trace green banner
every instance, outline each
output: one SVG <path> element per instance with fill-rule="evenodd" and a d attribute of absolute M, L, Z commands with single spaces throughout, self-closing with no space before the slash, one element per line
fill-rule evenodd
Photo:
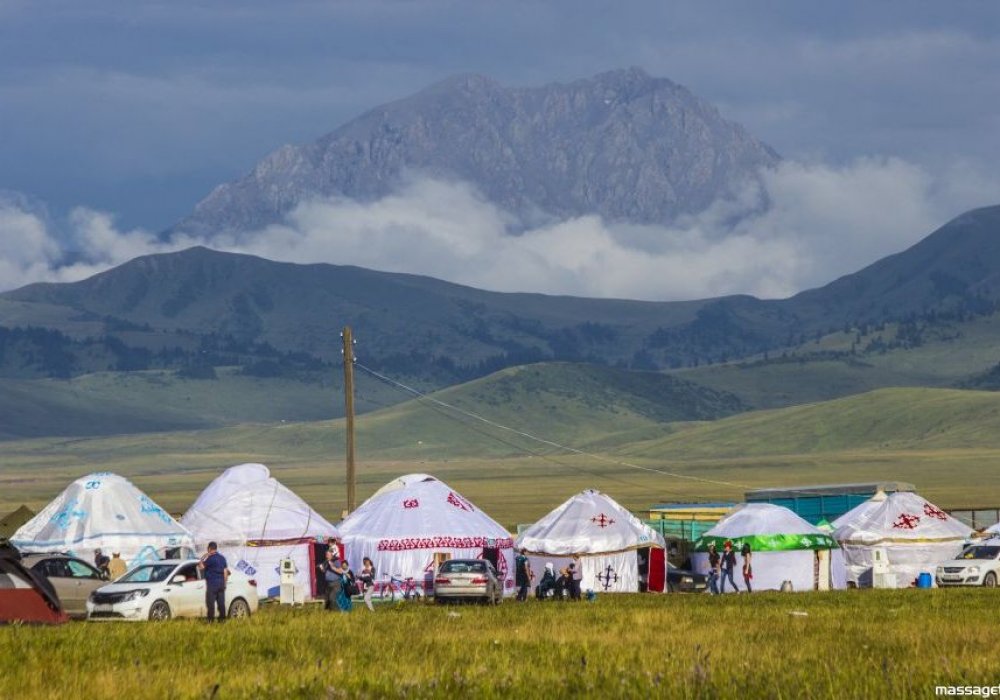
<path fill-rule="evenodd" d="M 695 543 L 694 550 L 701 552 L 707 551 L 709 543 L 715 543 L 717 551 L 722 552 L 725 542 L 730 541 L 734 550 L 739 551 L 744 543 L 749 543 L 752 551 L 756 552 L 802 550 L 812 550 L 833 549 L 838 546 L 831 536 L 824 534 L 806 534 L 798 535 L 782 534 L 780 535 L 761 535 L 735 538 L 708 536 L 702 536 Z"/>

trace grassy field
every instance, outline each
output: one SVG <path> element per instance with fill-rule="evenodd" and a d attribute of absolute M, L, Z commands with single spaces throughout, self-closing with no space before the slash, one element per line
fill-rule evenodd
<path fill-rule="evenodd" d="M 92 373 L 68 379 L 0 379 L 0 440 L 22 437 L 108 435 L 173 430 L 213 428 L 249 422 L 309 421 L 343 416 L 342 381 L 339 369 L 313 373 L 300 379 L 242 376 L 236 367 L 217 368 L 217 379 L 183 379 L 173 370 Z M 372 385 L 357 397 L 357 411 L 364 412 L 406 399 L 386 386 Z"/>
<path fill-rule="evenodd" d="M 714 422 L 654 424 L 634 414 L 637 427 L 617 434 L 598 422 L 585 423 L 586 412 L 577 414 L 576 438 L 572 421 L 544 425 L 545 404 L 527 410 L 514 425 L 597 452 L 597 457 L 563 452 L 481 424 L 461 424 L 413 402 L 361 417 L 358 430 L 359 496 L 365 498 L 390 479 L 411 472 L 429 472 L 443 479 L 507 527 L 536 520 L 574 493 L 585 488 L 599 488 L 635 511 L 668 500 L 741 500 L 747 488 L 890 480 L 914 482 L 923 495 L 946 509 L 1000 505 L 1000 393 L 901 388 L 816 405 L 737 415 Z M 92 471 L 107 470 L 126 475 L 172 513 L 183 513 L 197 495 L 224 468 L 245 461 L 263 461 L 285 483 L 334 521 L 344 508 L 343 425 L 338 420 L 88 439 L 44 439 L 4 443 L 0 461 L 0 513 L 11 510 L 23 502 L 36 509 L 44 505 L 72 480 Z"/>
<path fill-rule="evenodd" d="M 75 623 L 59 628 L 0 627 L 0 698 L 83 697 L 114 692 L 115 697 L 233 698 L 432 697 L 745 697 L 799 698 L 932 697 L 935 684 L 984 685 L 1000 682 L 995 660 L 1000 631 L 996 623 L 996 590 L 916 590 L 714 596 L 602 595 L 594 603 L 506 603 L 498 608 L 401 604 L 343 614 L 301 609 L 267 608 L 249 620 L 210 627 L 199 621 L 173 621 L 158 625 Z"/>

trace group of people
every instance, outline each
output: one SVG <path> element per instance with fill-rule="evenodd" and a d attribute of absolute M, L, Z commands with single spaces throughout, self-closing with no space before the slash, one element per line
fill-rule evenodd
<path fill-rule="evenodd" d="M 714 542 L 708 544 L 708 560 L 709 564 L 708 585 L 708 591 L 712 594 L 720 594 L 726 592 L 726 583 L 727 579 L 736 593 L 741 592 L 734 578 L 734 573 L 737 563 L 737 557 L 732 541 L 726 540 L 723 545 L 723 552 L 718 552 Z M 741 549 L 742 571 L 746 592 L 752 592 L 752 556 L 751 547 L 748 542 L 744 542 Z"/>
<path fill-rule="evenodd" d="M 572 600 L 582 600 L 581 587 L 583 575 L 581 562 L 579 556 L 575 555 L 572 561 L 558 571 L 558 576 L 552 562 L 546 563 L 544 573 L 535 588 L 535 597 L 542 601 L 551 595 L 558 599 L 563 599 L 568 596 Z M 526 601 L 532 581 L 536 578 L 525 550 L 517 550 L 514 563 L 515 569 L 515 584 L 518 590 L 516 600 L 520 602 Z"/>
<path fill-rule="evenodd" d="M 94 561 L 96 567 L 104 579 L 112 581 L 116 580 L 125 574 L 128 569 L 127 562 L 120 557 L 120 552 L 113 552 L 113 556 L 109 558 L 100 548 L 94 550 Z"/>
<path fill-rule="evenodd" d="M 372 560 L 366 556 L 363 560 L 362 570 L 356 575 L 351 569 L 346 559 L 340 558 L 339 549 L 334 541 L 329 544 L 323 562 L 318 565 L 319 573 L 317 581 L 321 581 L 325 587 L 325 609 L 349 612 L 353 607 L 352 596 L 363 593 L 363 599 L 368 610 L 375 611 L 372 602 L 376 572 Z"/>

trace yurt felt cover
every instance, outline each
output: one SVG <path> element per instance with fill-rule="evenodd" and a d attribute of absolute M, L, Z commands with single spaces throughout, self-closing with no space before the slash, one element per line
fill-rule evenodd
<path fill-rule="evenodd" d="M 436 552 L 448 552 L 452 558 L 480 558 L 487 547 L 500 549 L 498 573 L 504 581 L 505 590 L 513 586 L 512 538 L 506 530 L 461 495 L 439 480 L 426 474 L 415 474 L 393 480 L 370 498 L 338 525 L 348 561 L 355 571 L 360 570 L 363 557 L 371 558 L 375 566 L 377 580 L 382 581 L 391 576 L 409 577 L 419 582 L 429 580 L 433 575 L 433 559 Z"/>
<path fill-rule="evenodd" d="M 871 512 L 878 508 L 887 499 L 887 495 L 884 491 L 879 491 L 869 499 L 859 504 L 836 519 L 831 524 L 834 533 L 839 527 L 867 516 Z"/>
<path fill-rule="evenodd" d="M 862 504 L 838 520 L 834 536 L 843 548 L 849 580 L 863 586 L 870 584 L 875 549 L 885 549 L 890 573 L 894 575 L 898 587 L 908 587 L 918 574 L 925 571 L 931 573 L 937 563 L 955 558 L 960 552 L 966 539 L 972 534 L 971 528 L 946 513 L 913 492 L 897 492 L 887 496 L 884 501 Z"/>
<path fill-rule="evenodd" d="M 193 548 L 194 543 L 190 533 L 164 510 L 124 477 L 102 471 L 77 479 L 33 518 L 21 527 L 10 540 L 22 553 L 65 551 L 89 560 L 93 549 L 99 548 L 108 553 L 118 551 L 130 562 L 158 556 L 158 549 L 180 547 Z"/>
<path fill-rule="evenodd" d="M 515 546 L 533 554 L 557 556 L 604 554 L 650 547 L 664 547 L 665 543 L 661 535 L 653 530 L 608 496 L 596 490 L 586 490 L 573 496 L 520 534 L 517 538 Z"/>
<path fill-rule="evenodd" d="M 199 546 L 213 540 L 220 544 L 243 544 L 249 542 L 285 541 L 295 539 L 338 536 L 337 528 L 320 515 L 298 496 L 270 475 L 268 468 L 262 464 L 243 464 L 229 468 L 207 486 L 181 519 L 181 524 L 188 528 Z"/>
<path fill-rule="evenodd" d="M 586 490 L 573 496 L 520 534 L 516 540 L 515 547 L 525 549 L 529 554 L 533 570 L 539 578 L 545 563 L 553 562 L 558 570 L 570 563 L 573 553 L 581 556 L 582 588 L 605 592 L 634 592 L 640 590 L 636 549 L 665 546 L 663 538 L 607 495 L 595 490 Z"/>
<path fill-rule="evenodd" d="M 313 540 L 339 536 L 338 530 L 297 495 L 274 478 L 266 466 L 257 462 L 230 467 L 208 485 L 181 519 L 181 523 L 190 529 L 197 545 L 201 547 L 214 540 L 230 565 L 258 582 L 258 590 L 262 598 L 275 597 L 280 593 L 280 561 L 292 558 L 296 567 L 295 581 L 307 591 L 313 590 Z"/>
<path fill-rule="evenodd" d="M 972 534 L 972 529 L 913 492 L 898 492 L 890 495 L 876 507 L 862 508 L 863 504 L 840 519 L 834 534 L 837 541 L 843 544 L 879 545 L 897 543 L 906 544 L 944 542 L 962 542 Z"/>
<path fill-rule="evenodd" d="M 726 541 L 731 541 L 735 551 L 739 552 L 745 542 L 751 544 L 753 575 L 752 584 L 755 590 L 779 589 L 784 581 L 790 581 L 795 590 L 811 590 L 815 588 L 814 550 L 834 549 L 837 545 L 830 535 L 809 523 L 787 508 L 767 503 L 750 503 L 728 514 L 696 541 L 692 562 L 696 571 L 708 574 L 707 550 L 709 543 L 714 543 L 721 554 Z M 745 588 L 741 573 L 741 560 L 738 559 L 734 577 L 740 590 Z"/>
<path fill-rule="evenodd" d="M 804 520 L 788 508 L 767 503 L 749 503 L 728 514 L 696 541 L 695 551 L 706 551 L 710 543 L 715 543 L 717 550 L 721 551 L 726 541 L 732 541 L 734 549 L 740 549 L 744 543 L 750 543 L 752 552 L 769 552 L 799 550 L 833 549 L 837 547 L 835 540 L 828 534 Z"/>

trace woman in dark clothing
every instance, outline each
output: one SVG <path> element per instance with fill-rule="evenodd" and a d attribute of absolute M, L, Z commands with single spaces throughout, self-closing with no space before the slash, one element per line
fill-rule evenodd
<path fill-rule="evenodd" d="M 325 575 L 326 568 L 328 559 L 329 549 L 327 549 L 322 560 L 318 561 L 315 566 L 316 598 L 326 600 L 328 590 L 328 586 Z"/>
<path fill-rule="evenodd" d="M 724 544 L 724 550 L 722 556 L 722 573 L 720 589 L 721 594 L 725 592 L 725 586 L 727 577 L 735 592 L 739 594 L 739 589 L 734 579 L 733 574 L 736 564 L 736 554 L 732 547 L 732 542 L 727 540 Z"/>
<path fill-rule="evenodd" d="M 536 588 L 536 597 L 543 601 L 548 595 L 549 591 L 554 591 L 557 586 L 557 579 L 555 573 L 554 566 L 551 562 L 545 563 L 545 570 L 539 584 Z"/>
<path fill-rule="evenodd" d="M 346 559 L 339 562 L 339 568 L 341 572 L 341 585 L 340 590 L 336 597 L 336 602 L 337 606 L 341 612 L 350 612 L 353 606 L 352 597 L 356 591 L 356 582 L 354 574 L 351 570 Z"/>
<path fill-rule="evenodd" d="M 750 543 L 745 541 L 741 549 L 742 563 L 742 572 L 747 592 L 752 592 L 751 582 L 752 576 L 752 567 L 751 562 L 752 556 Z"/>
<path fill-rule="evenodd" d="M 556 581 L 555 590 L 555 597 L 561 600 L 572 594 L 572 570 L 567 566 L 559 570 L 559 575 Z"/>
<path fill-rule="evenodd" d="M 330 548 L 326 553 L 326 557 L 321 567 L 321 571 L 326 584 L 326 601 L 324 606 L 326 610 L 331 610 L 338 609 L 338 599 L 341 593 L 343 584 L 342 582 L 343 572 L 340 562 L 336 557 L 334 548 Z"/>

